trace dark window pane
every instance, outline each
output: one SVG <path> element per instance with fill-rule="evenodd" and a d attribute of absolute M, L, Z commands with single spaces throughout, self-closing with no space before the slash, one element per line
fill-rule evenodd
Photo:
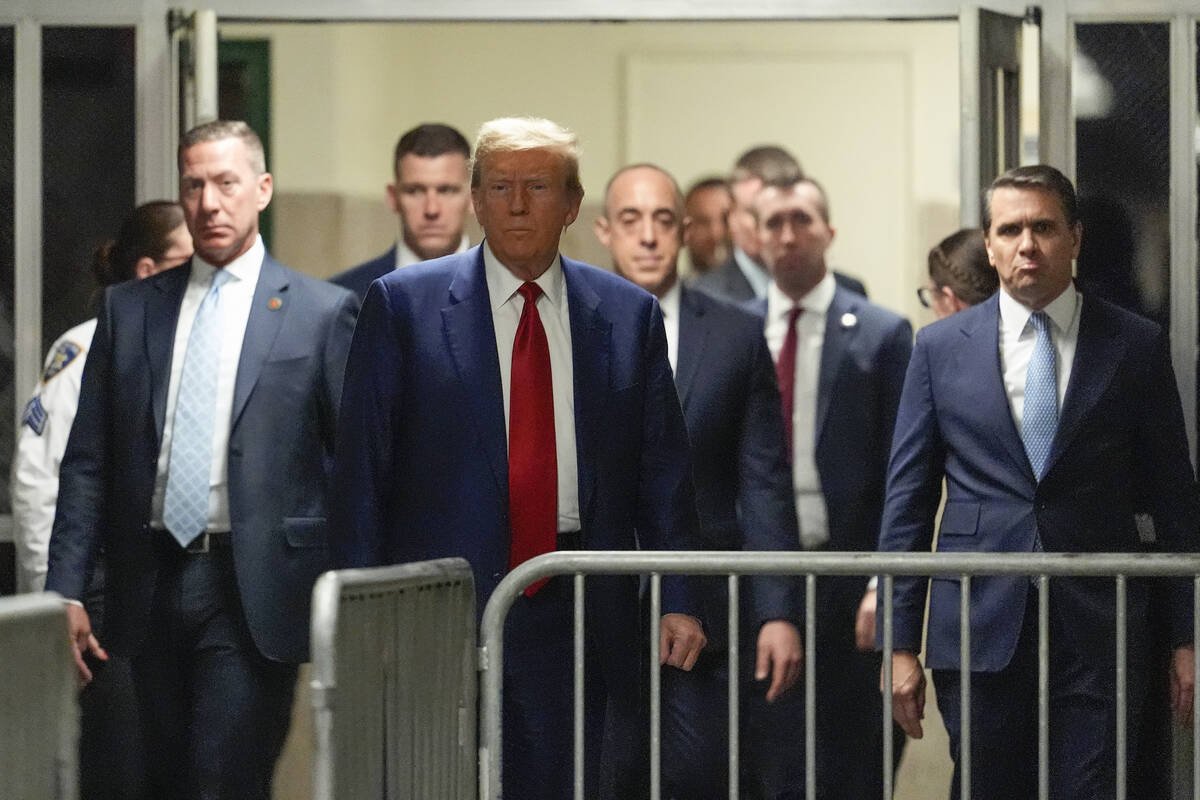
<path fill-rule="evenodd" d="M 1169 31 L 1167 23 L 1077 24 L 1076 105 L 1077 187 L 1084 230 L 1083 243 L 1078 262 L 1078 274 L 1083 288 L 1167 325 L 1169 321 L 1170 289 L 1169 192 Z"/>
<path fill-rule="evenodd" d="M 96 286 L 90 268 L 93 249 L 116 233 L 123 218 L 133 209 L 135 193 L 135 30 L 131 27 L 62 27 L 43 30 L 43 354 L 64 330 L 94 316 L 93 297 Z"/>

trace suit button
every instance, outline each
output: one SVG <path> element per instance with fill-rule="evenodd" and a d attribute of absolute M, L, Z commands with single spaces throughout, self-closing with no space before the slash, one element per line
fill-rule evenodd
<path fill-rule="evenodd" d="M 498 581 L 503 578 L 503 573 L 499 572 L 496 572 L 492 574 L 492 578 L 497 581 Z"/>

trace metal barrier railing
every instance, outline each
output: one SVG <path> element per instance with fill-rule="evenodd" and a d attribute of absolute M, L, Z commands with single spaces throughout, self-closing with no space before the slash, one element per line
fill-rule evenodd
<path fill-rule="evenodd" d="M 312 613 L 312 687 L 316 742 L 313 773 L 316 800 L 375 800 L 382 797 L 439 798 L 473 800 L 477 789 L 476 714 L 477 665 L 475 595 L 471 569 L 464 559 L 446 559 L 388 567 L 326 572 L 314 586 Z"/>
<path fill-rule="evenodd" d="M 879 617 L 883 633 L 883 686 L 891 686 L 893 576 L 952 576 L 961 578 L 960 643 L 962 710 L 960 757 L 961 798 L 970 798 L 970 588 L 972 575 L 1036 576 L 1039 596 L 1038 771 L 1039 800 L 1049 798 L 1048 740 L 1049 577 L 1112 577 L 1116 588 L 1116 799 L 1126 800 L 1126 586 L 1128 578 L 1186 576 L 1194 578 L 1195 637 L 1200 640 L 1200 554 L 1024 554 L 768 552 L 625 552 L 561 551 L 537 557 L 514 569 L 494 590 L 483 613 L 481 631 L 481 724 L 479 797 L 483 800 L 501 799 L 503 625 L 512 603 L 527 585 L 541 579 L 563 574 L 574 574 L 575 698 L 574 755 L 576 800 L 582 798 L 583 750 L 582 693 L 583 687 L 584 581 L 586 575 L 648 574 L 650 578 L 651 746 L 651 800 L 660 799 L 658 639 L 661 613 L 660 579 L 663 574 L 729 575 L 730 798 L 738 798 L 736 759 L 737 747 L 738 615 L 737 588 L 739 575 L 805 575 L 806 621 L 804 662 L 806 798 L 815 799 L 815 581 L 818 575 L 879 575 Z M 884 798 L 891 798 L 894 783 L 891 734 L 892 702 L 890 692 L 883 692 Z M 1200 690 L 1193 700 L 1193 797 L 1200 800 Z M 1200 687 L 1200 659 L 1196 660 L 1194 680 Z"/>
<path fill-rule="evenodd" d="M 69 652 L 66 618 L 62 601 L 56 594 L 44 593 L 0 598 L 0 687 L 0 773 L 4 797 L 16 800 L 74 800 L 78 795 L 77 772 L 78 706 L 76 702 L 77 688 Z"/>

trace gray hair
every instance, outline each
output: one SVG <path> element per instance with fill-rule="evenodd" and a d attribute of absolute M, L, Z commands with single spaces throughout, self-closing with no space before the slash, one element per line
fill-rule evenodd
<path fill-rule="evenodd" d="M 251 167 L 258 176 L 266 173 L 265 153 L 261 139 L 246 122 L 238 120 L 214 120 L 194 127 L 185 133 L 180 140 L 177 153 L 177 160 L 182 168 L 183 153 L 188 149 L 202 143 L 233 138 L 241 139 L 245 146 Z"/>

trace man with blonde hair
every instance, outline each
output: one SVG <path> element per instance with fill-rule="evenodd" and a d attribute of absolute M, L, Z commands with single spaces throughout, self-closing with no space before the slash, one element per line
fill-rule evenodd
<path fill-rule="evenodd" d="M 334 497 L 338 498 L 335 562 L 355 568 L 449 556 L 466 557 L 474 571 L 479 613 L 506 572 L 531 557 L 558 549 L 695 549 L 699 542 L 686 429 L 672 380 L 661 313 L 652 296 L 616 275 L 559 255 L 560 235 L 577 217 L 582 199 L 576 135 L 548 119 L 508 118 L 487 122 L 477 136 L 471 198 L 486 240 L 476 248 L 381 277 L 368 291 L 350 354 L 338 434 Z M 529 586 L 508 615 L 505 642 L 503 776 L 505 797 L 559 799 L 572 795 L 572 581 L 561 577 Z M 637 576 L 596 577 L 587 581 L 586 711 L 587 797 L 631 798 L 647 794 L 643 683 L 640 676 Z M 690 670 L 705 642 L 686 583 L 664 579 L 663 662 Z"/>

